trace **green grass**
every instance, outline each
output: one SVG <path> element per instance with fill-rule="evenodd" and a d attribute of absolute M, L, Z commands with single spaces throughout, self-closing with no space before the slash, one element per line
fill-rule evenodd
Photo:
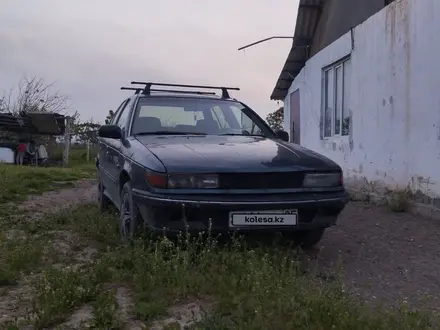
<path fill-rule="evenodd" d="M 58 324 L 67 318 L 73 310 L 87 303 L 93 307 L 92 327 L 98 329 L 122 329 L 122 323 L 113 288 L 122 285 L 130 289 L 133 294 L 134 306 L 133 317 L 148 323 L 166 316 L 168 308 L 178 303 L 200 299 L 210 306 L 209 311 L 205 317 L 194 329 L 317 329 L 380 329 L 440 329 L 439 323 L 430 323 L 438 320 L 431 316 L 409 312 L 405 307 L 394 313 L 384 308 L 372 310 L 362 305 L 347 294 L 338 280 L 329 283 L 310 273 L 303 275 L 299 254 L 287 248 L 262 246 L 251 248 L 242 240 L 236 238 L 229 244 L 218 244 L 213 238 L 189 237 L 184 235 L 174 242 L 164 238 L 157 240 L 139 240 L 130 246 L 120 244 L 117 233 L 117 216 L 113 214 L 100 215 L 96 205 L 88 205 L 67 213 L 59 215 L 21 227 L 28 232 L 39 233 L 52 229 L 74 230 L 85 240 L 94 240 L 99 252 L 98 257 L 89 265 L 80 269 L 66 267 L 62 269 L 49 266 L 34 286 L 33 307 L 34 325 L 39 329 Z"/>
<path fill-rule="evenodd" d="M 16 283 L 23 273 L 27 273 L 36 270 L 40 265 L 43 255 L 45 243 L 45 238 L 11 237 L 6 237 L 5 233 L 0 233 L 0 254 L 0 286 L 5 285 L 11 285 Z"/>
<path fill-rule="evenodd" d="M 26 199 L 28 195 L 41 193 L 45 191 L 54 189 L 71 184 L 75 181 L 82 179 L 92 178 L 96 176 L 96 167 L 92 164 L 85 164 L 67 168 L 47 167 L 49 168 L 40 167 L 20 166 L 5 164 L 0 164 L 0 194 L 0 204 L 3 203 Z"/>
<path fill-rule="evenodd" d="M 71 148 L 69 155 L 69 166 L 74 166 L 81 165 L 89 163 L 94 163 L 94 159 L 97 154 L 98 150 L 97 146 L 90 148 L 89 155 L 89 162 L 87 162 L 87 149 L 83 148 L 74 148 L 76 147 Z M 62 163 L 63 156 L 63 152 L 64 152 L 62 147 L 59 147 L 50 151 L 50 155 L 51 159 L 56 160 Z"/>
<path fill-rule="evenodd" d="M 98 274 L 94 269 L 90 268 L 78 271 L 68 270 L 70 269 L 62 270 L 53 268 L 44 272 L 42 278 L 35 284 L 34 309 L 34 325 L 39 329 L 54 325 L 64 320 L 67 314 L 76 307 L 91 301 L 98 296 L 102 289 L 100 279 Z"/>
<path fill-rule="evenodd" d="M 116 299 L 115 294 L 116 294 L 115 290 L 111 290 L 100 293 L 96 298 L 93 304 L 93 318 L 91 324 L 91 328 L 107 330 L 108 329 L 122 329 L 123 325 L 121 320 L 119 317 L 119 306 Z"/>
<path fill-rule="evenodd" d="M 83 179 L 87 179 L 96 177 L 96 169 L 94 159 L 96 155 L 96 147 L 90 151 L 90 158 L 88 162 L 86 157 L 87 151 L 84 149 L 72 149 L 69 156 L 69 166 L 65 168 L 61 167 L 45 167 L 19 166 L 0 163 L 0 204 L 9 202 L 18 201 L 26 199 L 28 195 L 35 194 L 39 194 L 45 191 L 56 189 L 62 187 L 70 186 L 76 181 Z M 50 156 L 54 160 L 62 160 L 62 148 L 57 148 L 56 150 L 52 150 Z"/>

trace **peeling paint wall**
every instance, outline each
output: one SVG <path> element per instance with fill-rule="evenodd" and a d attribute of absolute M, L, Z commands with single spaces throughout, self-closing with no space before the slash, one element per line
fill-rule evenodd
<path fill-rule="evenodd" d="M 343 167 L 347 182 L 364 186 L 373 185 L 383 190 L 409 187 L 417 194 L 434 198 L 440 196 L 440 42 L 438 36 L 440 29 L 440 0 L 396 0 L 350 32 L 346 34 L 312 57 L 293 82 L 285 101 L 285 110 L 289 109 L 289 94 L 299 88 L 301 103 L 301 145 L 323 154 L 335 161 Z M 322 83 L 322 68 L 337 61 L 351 53 L 351 87 L 349 104 L 352 122 L 350 135 L 322 140 L 320 134 Z M 290 131 L 289 111 L 285 111 L 285 130 Z"/>

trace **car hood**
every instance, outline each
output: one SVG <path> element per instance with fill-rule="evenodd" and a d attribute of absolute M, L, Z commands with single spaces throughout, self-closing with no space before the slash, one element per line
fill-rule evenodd
<path fill-rule="evenodd" d="M 328 158 L 297 145 L 260 137 L 240 136 L 137 136 L 138 141 L 150 150 L 164 165 L 169 172 L 260 172 L 339 169 L 339 166 Z"/>

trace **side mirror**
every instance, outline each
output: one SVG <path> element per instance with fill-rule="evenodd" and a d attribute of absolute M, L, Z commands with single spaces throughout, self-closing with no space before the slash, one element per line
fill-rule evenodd
<path fill-rule="evenodd" d="M 99 137 L 117 139 L 121 139 L 122 137 L 122 131 L 120 127 L 116 125 L 103 125 L 99 128 L 98 135 Z"/>
<path fill-rule="evenodd" d="M 286 132 L 282 130 L 279 130 L 275 132 L 277 138 L 283 141 L 288 142 L 289 142 L 289 134 Z"/>

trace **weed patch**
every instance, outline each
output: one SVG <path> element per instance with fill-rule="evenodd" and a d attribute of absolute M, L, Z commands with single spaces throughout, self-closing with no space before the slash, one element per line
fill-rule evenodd
<path fill-rule="evenodd" d="M 408 189 L 400 189 L 402 190 L 398 190 L 390 191 L 387 197 L 387 202 L 390 209 L 394 212 L 406 212 L 408 209 L 412 195 L 411 191 Z"/>
<path fill-rule="evenodd" d="M 300 274 L 297 260 L 292 257 L 292 251 L 280 249 L 268 254 L 262 247 L 250 251 L 238 240 L 226 247 L 217 245 L 214 241 L 202 242 L 198 239 L 191 240 L 189 244 L 174 243 L 164 238 L 155 242 L 137 242 L 131 250 L 119 249 L 104 256 L 105 261 L 113 271 L 113 280 L 130 282 L 136 295 L 136 307 L 137 317 L 149 322 L 161 316 L 166 316 L 167 307 L 177 302 L 199 298 L 213 300 L 216 319 L 210 318 L 209 323 L 219 320 L 218 326 L 231 325 L 228 329 L 369 329 L 391 329 L 398 323 L 400 329 L 430 329 L 430 324 L 424 315 L 405 313 L 398 315 L 388 312 L 367 311 L 347 294 L 340 283 L 329 284 L 312 277 L 305 277 Z"/>
<path fill-rule="evenodd" d="M 98 267 L 93 267 L 82 269 L 69 269 L 68 267 L 64 269 L 51 268 L 43 273 L 43 275 L 35 285 L 34 300 L 33 304 L 34 308 L 34 324 L 38 330 L 58 323 L 64 320 L 73 309 L 97 298 L 103 289 L 102 284 L 106 279 L 103 272 L 100 272 Z"/>
<path fill-rule="evenodd" d="M 101 293 L 96 299 L 94 303 L 93 319 L 91 321 L 91 327 L 94 329 L 122 329 L 123 325 L 121 320 L 119 316 L 120 312 L 120 307 L 117 302 L 115 294 L 116 294 L 116 290 L 114 289 L 109 291 Z"/>
<path fill-rule="evenodd" d="M 338 279 L 330 281 L 310 273 L 304 273 L 300 253 L 287 247 L 259 245 L 250 247 L 244 239 L 236 238 L 221 244 L 212 237 L 181 235 L 173 241 L 165 237 L 138 239 L 129 246 L 120 244 L 117 230 L 118 218 L 115 213 L 100 214 L 96 205 L 86 205 L 77 209 L 31 223 L 24 224 L 19 228 L 28 235 L 38 234 L 46 232 L 71 231 L 86 241 L 93 240 L 100 248 L 95 260 L 85 266 L 75 267 L 67 262 L 63 267 L 52 266 L 45 270 L 33 285 L 33 324 L 38 329 L 59 325 L 66 321 L 73 312 L 86 306 L 90 312 L 88 326 L 97 329 L 118 329 L 135 320 L 147 325 L 173 329 L 181 327 L 185 318 L 185 326 L 191 329 L 347 329 L 415 329 L 419 330 L 440 329 L 437 317 L 419 312 L 411 312 L 404 306 L 396 313 L 385 308 L 374 310 L 360 303 L 347 293 L 342 282 Z M 108 288 L 126 288 L 125 294 L 131 294 L 130 303 L 118 301 L 117 290 Z M 194 313 L 192 321 L 190 316 L 181 317 L 185 313 Z"/>
<path fill-rule="evenodd" d="M 20 236 L 18 237 L 8 237 L 4 232 L 0 234 L 0 286 L 5 285 L 11 285 L 16 284 L 17 280 L 21 277 L 22 273 L 27 273 L 31 271 L 35 271 L 40 265 L 45 247 L 45 241 L 42 239 L 29 238 Z"/>
<path fill-rule="evenodd" d="M 95 204 L 86 204 L 78 208 L 62 211 L 57 214 L 47 216 L 39 221 L 21 223 L 19 228 L 31 233 L 38 233 L 42 231 L 59 230 L 70 230 L 77 233 L 84 238 L 92 239 L 104 247 L 116 246 L 120 243 L 118 225 L 118 214 L 110 212 L 105 214 L 101 214 Z"/>

